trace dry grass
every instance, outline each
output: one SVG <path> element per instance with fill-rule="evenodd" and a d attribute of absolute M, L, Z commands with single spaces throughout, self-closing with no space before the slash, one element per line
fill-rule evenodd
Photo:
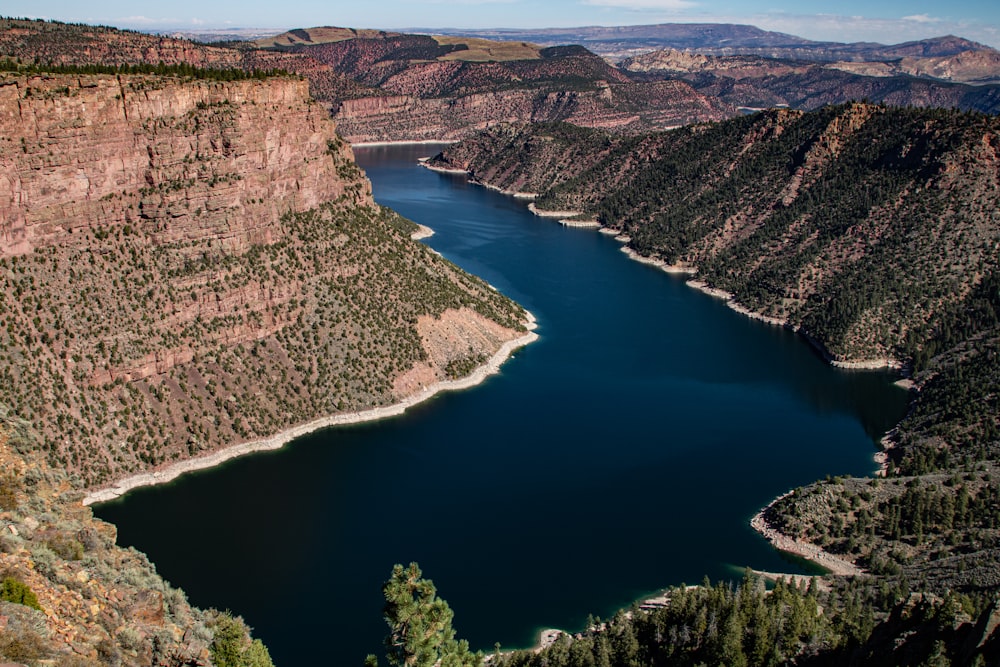
<path fill-rule="evenodd" d="M 278 46 L 288 46 L 304 44 L 319 44 L 336 42 L 359 38 L 372 38 L 386 35 L 387 33 L 375 30 L 357 30 L 348 28 L 332 27 L 314 27 L 316 28 L 300 29 L 286 32 L 272 37 L 262 38 L 253 42 L 256 46 L 264 48 Z"/>
<path fill-rule="evenodd" d="M 507 42 L 484 39 L 444 36 L 433 36 L 440 45 L 467 45 L 469 50 L 455 51 L 438 59 L 444 61 L 497 62 L 503 62 L 519 60 L 536 60 L 540 58 L 540 46 L 524 42 Z"/>

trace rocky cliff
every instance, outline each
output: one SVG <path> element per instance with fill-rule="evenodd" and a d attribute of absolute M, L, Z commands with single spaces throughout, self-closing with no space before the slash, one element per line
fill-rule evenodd
<path fill-rule="evenodd" d="M 0 302 L 0 374 L 3 378 L 0 400 L 33 425 L 52 465 L 79 474 L 81 484 L 92 486 L 274 433 L 328 414 L 388 405 L 419 389 L 404 379 L 415 372 L 424 383 L 447 378 L 468 360 L 488 357 L 521 329 L 523 313 L 506 299 L 407 238 L 406 223 L 373 203 L 369 184 L 322 107 L 310 99 L 306 81 L 285 77 L 230 82 L 155 76 L 5 75 L 0 83 L 0 279 L 5 287 Z M 442 349 L 434 343 L 436 325 L 469 344 Z"/>
<path fill-rule="evenodd" d="M 684 82 L 634 82 L 625 74 L 582 47 L 557 47 L 544 49 L 522 42 L 498 42 L 417 35 L 384 34 L 362 36 L 324 43 L 297 43 L 292 52 L 323 62 L 336 71 L 379 93 L 336 102 L 334 116 L 343 135 L 353 142 L 397 140 L 453 140 L 489 125 L 506 121 L 536 122 L 561 120 L 590 127 L 601 127 L 627 133 L 678 126 L 692 121 L 721 119 L 735 113 L 735 109 L 700 95 Z"/>
<path fill-rule="evenodd" d="M 271 240 L 269 229 L 281 214 L 303 212 L 351 191 L 350 198 L 359 205 L 373 206 L 367 183 L 342 179 L 336 170 L 353 161 L 349 148 L 341 146 L 332 154 L 330 146 L 339 140 L 323 109 L 309 101 L 307 81 L 285 76 L 262 82 L 171 81 L 149 76 L 5 76 L 0 79 L 0 127 L 6 144 L 0 166 L 0 255 L 21 255 L 46 246 L 85 247 L 96 234 L 119 232 L 124 223 L 136 234 L 159 244 L 214 239 L 233 251 Z"/>
<path fill-rule="evenodd" d="M 680 126 L 693 120 L 721 119 L 733 113 L 733 109 L 698 94 L 683 82 L 661 82 L 642 84 L 600 82 L 593 90 L 515 90 L 475 93 L 453 98 L 420 98 L 412 96 L 392 96 L 354 99 L 343 102 L 334 117 L 345 136 L 355 143 L 400 140 L 458 140 L 475 131 L 503 122 L 542 122 L 563 121 L 586 127 L 601 128 L 620 133 L 637 133 L 653 128 L 663 129 Z"/>

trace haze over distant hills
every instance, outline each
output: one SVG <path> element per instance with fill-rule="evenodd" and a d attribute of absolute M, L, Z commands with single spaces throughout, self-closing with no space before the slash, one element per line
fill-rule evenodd
<path fill-rule="evenodd" d="M 846 43 L 815 41 L 783 33 L 763 30 L 752 25 L 701 23 L 671 23 L 665 24 L 632 26 L 564 28 L 529 30 L 437 30 L 436 33 L 518 41 L 529 41 L 544 45 L 573 43 L 581 45 L 598 54 L 610 57 L 618 57 L 667 48 L 720 55 L 747 54 L 822 61 L 879 61 L 910 57 L 931 57 L 955 55 L 964 51 L 990 49 L 985 45 L 950 35 L 893 45 L 866 42 Z"/>

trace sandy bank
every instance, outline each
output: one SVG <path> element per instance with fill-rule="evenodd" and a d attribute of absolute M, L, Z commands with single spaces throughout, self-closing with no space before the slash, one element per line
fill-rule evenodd
<path fill-rule="evenodd" d="M 469 182 L 471 183 L 499 193 L 519 199 L 533 200 L 537 198 L 537 193 L 523 192 L 503 189 L 503 188 L 479 181 L 471 177 L 471 175 L 465 172 L 470 178 Z"/>
<path fill-rule="evenodd" d="M 420 165 L 432 171 L 448 174 L 462 174 L 468 177 L 471 184 L 476 185 L 519 199 L 533 200 L 539 196 L 535 193 L 507 190 L 475 179 L 467 170 L 455 168 L 438 167 L 429 163 L 429 158 L 425 158 L 418 161 Z"/>
<path fill-rule="evenodd" d="M 420 240 L 431 237 L 435 234 L 434 230 L 424 225 L 417 223 L 418 229 L 411 234 L 410 237 L 413 240 Z"/>
<path fill-rule="evenodd" d="M 428 159 L 422 159 L 417 162 L 422 166 L 432 171 L 440 173 L 462 175 L 468 175 L 468 172 L 462 169 L 456 169 L 440 167 L 429 164 Z"/>
<path fill-rule="evenodd" d="M 641 255 L 627 246 L 623 246 L 620 250 L 631 259 L 640 263 L 650 265 L 658 268 L 665 272 L 673 274 L 683 274 L 692 275 L 697 272 L 694 268 L 677 265 L 671 265 L 662 260 Z"/>
<path fill-rule="evenodd" d="M 729 308 L 747 317 L 769 324 L 786 328 L 803 335 L 823 356 L 832 365 L 842 369 L 865 370 L 875 370 L 886 369 L 903 371 L 905 366 L 901 361 L 889 358 L 881 358 L 853 361 L 840 360 L 830 353 L 822 343 L 809 335 L 798 326 L 791 323 L 786 319 L 769 316 L 746 307 L 736 301 L 734 295 L 727 291 L 713 287 L 701 280 L 692 279 L 687 281 L 687 285 L 713 297 L 724 300 Z M 655 266 L 668 273 L 696 275 L 697 271 L 694 267 L 680 265 L 671 265 L 661 260 L 644 256 L 625 245 L 621 250 L 633 260 Z M 619 234 L 617 240 L 627 243 L 629 239 Z M 911 382 L 906 388 L 912 388 Z"/>
<path fill-rule="evenodd" d="M 830 553 L 811 543 L 793 539 L 785 535 L 772 526 L 765 518 L 765 513 L 774 503 L 789 495 L 784 494 L 754 516 L 750 523 L 751 527 L 767 539 L 775 548 L 809 560 L 830 571 L 832 575 L 847 576 L 857 576 L 865 574 L 864 570 L 848 560 Z"/>
<path fill-rule="evenodd" d="M 453 144 L 458 143 L 458 140 L 449 140 L 435 139 L 433 140 L 399 140 L 387 141 L 365 142 L 349 142 L 353 148 L 379 147 L 390 146 L 446 144 Z"/>
<path fill-rule="evenodd" d="M 602 227 L 601 223 L 595 220 L 575 220 L 563 219 L 558 221 L 560 225 L 571 228 L 594 229 L 599 229 Z"/>
<path fill-rule="evenodd" d="M 440 392 L 466 389 L 482 383 L 488 376 L 497 373 L 502 363 L 508 359 L 513 352 L 537 339 L 535 318 L 528 312 L 528 333 L 516 339 L 508 341 L 483 365 L 464 378 L 438 382 L 393 405 L 356 412 L 327 416 L 293 427 L 267 438 L 231 446 L 213 453 L 173 464 L 162 470 L 134 475 L 118 481 L 109 486 L 89 493 L 82 501 L 86 505 L 112 500 L 136 488 L 166 483 L 187 472 L 214 467 L 228 460 L 254 452 L 278 449 L 287 443 L 317 430 L 333 426 L 359 423 L 392 417 L 404 413 L 406 409 L 431 398 Z"/>
<path fill-rule="evenodd" d="M 581 211 L 573 211 L 569 210 L 561 211 L 539 210 L 534 203 L 528 205 L 528 210 L 532 212 L 534 215 L 545 218 L 571 218 L 580 215 Z"/>

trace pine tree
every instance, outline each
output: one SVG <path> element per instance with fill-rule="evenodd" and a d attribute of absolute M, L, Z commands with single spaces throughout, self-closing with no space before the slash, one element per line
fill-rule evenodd
<path fill-rule="evenodd" d="M 482 654 L 471 652 L 466 640 L 456 640 L 452 625 L 453 613 L 446 601 L 437 597 L 433 581 L 422 578 L 422 572 L 415 562 L 405 568 L 398 564 L 394 566 L 392 575 L 382 588 L 385 598 L 384 617 L 391 631 L 386 639 L 387 657 L 390 664 L 399 667 L 433 667 L 438 664 L 442 667 L 477 667 L 482 664 Z M 374 666 L 378 663 L 374 656 L 367 656 L 366 665 Z"/>

